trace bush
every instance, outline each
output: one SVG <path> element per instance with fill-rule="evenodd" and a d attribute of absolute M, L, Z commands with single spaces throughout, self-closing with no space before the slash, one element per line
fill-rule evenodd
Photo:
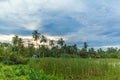
<path fill-rule="evenodd" d="M 27 64 L 28 60 L 27 58 L 24 58 L 20 56 L 11 56 L 9 60 L 13 62 L 15 64 Z"/>
<path fill-rule="evenodd" d="M 16 64 L 28 64 L 26 63 L 30 60 L 26 58 L 21 57 L 23 56 L 11 55 L 8 59 L 4 59 L 1 61 L 5 64 L 11 65 Z"/>
<path fill-rule="evenodd" d="M 2 63 L 11 65 L 16 64 L 27 64 L 27 63 L 29 59 L 27 58 L 25 58 L 15 52 L 10 52 L 12 53 L 7 53 L 3 55 L 0 55 L 0 62 L 2 62 Z"/>
<path fill-rule="evenodd" d="M 47 75 L 45 74 L 41 71 L 42 72 L 37 72 L 27 66 L 20 65 L 18 66 L 5 66 L 5 65 L 1 67 L 0 70 L 0 80 L 58 80 L 56 77 Z"/>

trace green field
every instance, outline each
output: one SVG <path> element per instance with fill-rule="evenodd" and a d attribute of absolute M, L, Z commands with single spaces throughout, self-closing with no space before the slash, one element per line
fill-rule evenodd
<path fill-rule="evenodd" d="M 0 66 L 0 80 L 120 80 L 120 60 L 118 59 L 89 59 L 71 58 L 39 58 L 37 59 L 31 58 L 27 65 L 6 65 L 1 63 Z"/>
<path fill-rule="evenodd" d="M 41 69 L 47 74 L 53 75 L 59 77 L 60 79 L 67 80 L 118 80 L 120 79 L 119 75 L 120 77 L 120 64 L 119 59 L 87 59 L 71 58 L 61 58 L 57 59 L 53 58 L 46 58 L 44 59 L 32 59 L 30 63 L 29 62 L 29 66 L 37 71 L 39 71 L 39 69 Z"/>

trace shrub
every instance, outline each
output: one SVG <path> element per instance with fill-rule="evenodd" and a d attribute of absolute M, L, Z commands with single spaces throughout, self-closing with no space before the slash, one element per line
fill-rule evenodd
<path fill-rule="evenodd" d="M 18 66 L 19 65 L 15 66 L 5 66 L 5 65 L 1 67 L 0 70 L 0 80 L 58 80 L 56 77 L 47 75 L 42 72 L 43 71 L 37 72 L 27 66 L 20 65 Z"/>
<path fill-rule="evenodd" d="M 21 56 L 14 54 L 11 55 L 7 58 L 1 57 L 1 61 L 5 64 L 11 65 L 16 64 L 28 64 L 26 63 L 30 60 L 26 58 L 24 58 Z"/>

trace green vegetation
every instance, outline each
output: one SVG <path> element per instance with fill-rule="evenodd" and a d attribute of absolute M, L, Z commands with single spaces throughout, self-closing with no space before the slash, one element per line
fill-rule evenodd
<path fill-rule="evenodd" d="M 1 63 L 0 68 L 0 80 L 59 80 L 57 78 L 49 75 L 44 74 L 42 71 L 37 71 L 37 72 L 27 66 L 22 65 L 10 66 L 2 65 Z"/>
<path fill-rule="evenodd" d="M 120 79 L 119 75 L 120 77 L 120 64 L 118 59 L 88 59 L 72 58 L 58 58 L 60 59 L 54 58 L 46 58 L 42 59 L 31 59 L 30 63 L 28 65 L 36 71 L 39 71 L 39 69 L 42 69 L 45 73 L 49 75 L 53 75 L 58 77 L 62 80 L 118 80 Z M 34 66 L 35 65 L 37 66 Z"/>
<path fill-rule="evenodd" d="M 93 48 L 88 48 L 88 45 L 86 41 L 85 43 L 84 41 L 82 49 L 78 48 L 76 44 L 70 45 L 66 44 L 63 38 L 61 38 L 56 41 L 47 39 L 48 38 L 41 34 L 36 30 L 32 33 L 33 38 L 35 42 L 34 44 L 29 41 L 27 42 L 29 46 L 25 46 L 24 44 L 24 40 L 18 36 L 16 35 L 13 37 L 12 42 L 13 43 L 4 43 L 0 42 L 0 80 L 119 80 L 120 78 L 120 65 L 119 61 L 120 55 L 120 49 L 114 48 L 109 48 L 106 50 L 102 50 L 101 48 L 96 50 Z M 45 44 L 48 42 L 49 42 L 49 46 Z M 38 47 L 36 48 L 35 49 L 35 44 Z"/>
<path fill-rule="evenodd" d="M 119 80 L 120 78 L 120 66 L 119 59 L 90 59 L 72 58 L 39 58 L 37 59 L 31 58 L 27 65 L 10 65 L 0 64 L 0 80 Z"/>
<path fill-rule="evenodd" d="M 1 41 L 0 46 L 0 61 L 4 61 L 11 62 L 16 64 L 23 63 L 23 64 L 27 62 L 28 61 L 23 58 L 29 58 L 33 56 L 33 55 L 37 55 L 39 57 L 57 57 L 55 58 L 62 57 L 72 57 L 89 58 L 120 58 L 120 49 L 115 48 L 111 48 L 113 47 L 107 49 L 106 51 L 101 49 L 101 48 L 96 50 L 93 48 L 88 48 L 88 46 L 87 42 L 85 42 L 83 43 L 83 47 L 81 49 L 77 47 L 77 45 L 75 44 L 71 45 L 67 45 L 64 40 L 65 39 L 61 38 L 56 41 L 52 40 L 48 40 L 45 36 L 41 34 L 36 30 L 32 33 L 33 38 L 36 43 L 31 43 L 30 41 L 26 42 L 28 43 L 28 46 L 24 46 L 24 40 L 18 36 L 16 35 L 13 37 L 11 45 L 10 43 L 2 43 Z M 46 44 L 48 41 L 49 45 L 46 45 Z M 37 48 L 35 48 L 35 46 L 36 44 Z"/>

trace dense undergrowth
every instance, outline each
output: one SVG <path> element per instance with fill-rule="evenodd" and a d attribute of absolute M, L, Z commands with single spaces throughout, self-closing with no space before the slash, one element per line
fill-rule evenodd
<path fill-rule="evenodd" d="M 7 66 L 9 65 L 0 64 L 0 80 L 59 80 L 57 78 L 53 76 L 47 75 L 42 71 L 41 70 L 37 71 L 35 71 L 27 66 L 28 65 L 17 65 L 11 66 L 13 65 L 9 66 L 11 65 Z"/>

